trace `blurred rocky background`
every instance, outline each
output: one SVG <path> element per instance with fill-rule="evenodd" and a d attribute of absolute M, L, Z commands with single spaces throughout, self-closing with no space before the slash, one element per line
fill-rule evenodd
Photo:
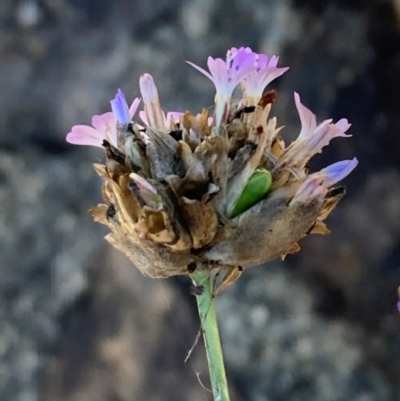
<path fill-rule="evenodd" d="M 0 401 L 140 401 L 211 400 L 202 343 L 198 345 L 189 363 L 182 363 L 200 328 L 187 278 L 159 281 L 143 278 L 127 260 L 104 241 L 105 229 L 92 221 L 86 210 L 100 201 L 99 181 L 90 165 L 104 157 L 100 149 L 73 147 L 63 139 L 73 124 L 89 124 L 92 115 L 107 111 L 118 86 L 131 98 L 138 95 L 138 78 L 144 71 L 154 75 L 166 110 L 198 110 L 213 103 L 213 85 L 183 62 L 187 59 L 204 66 L 208 55 L 223 56 L 229 47 L 243 45 L 281 57 L 281 65 L 292 69 L 272 85 L 279 90 L 279 102 L 274 109 L 288 139 L 300 132 L 292 91 L 300 91 L 304 103 L 321 119 L 347 117 L 352 123 L 352 139 L 336 141 L 311 165 L 314 170 L 340 159 L 357 156 L 361 163 L 346 181 L 349 193 L 329 219 L 331 237 L 311 236 L 301 241 L 302 252 L 249 271 L 217 301 L 233 401 L 395 401 L 400 399 L 400 318 L 395 308 L 400 267 L 400 1 L 363 0 L 114 0 L 1 0 L 0 9 Z"/>

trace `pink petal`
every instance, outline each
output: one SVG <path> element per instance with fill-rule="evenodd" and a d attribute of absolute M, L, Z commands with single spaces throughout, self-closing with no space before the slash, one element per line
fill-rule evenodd
<path fill-rule="evenodd" d="M 349 120 L 342 118 L 344 119 L 339 120 L 335 125 L 344 133 L 351 127 L 351 124 L 347 121 Z"/>
<path fill-rule="evenodd" d="M 169 112 L 166 114 L 165 123 L 167 128 L 169 128 L 171 121 L 171 117 L 172 119 L 172 121 L 176 124 L 180 123 L 181 117 L 182 117 L 184 113 L 180 112 Z"/>
<path fill-rule="evenodd" d="M 248 73 L 255 69 L 256 54 L 253 52 L 249 52 L 245 49 L 239 49 L 239 50 L 232 62 L 232 66 L 231 66 L 230 70 L 235 72 L 243 78 L 244 74 Z"/>
<path fill-rule="evenodd" d="M 196 69 L 207 77 L 212 81 L 213 81 L 213 78 L 211 74 L 202 68 L 193 63 L 189 61 L 186 61 L 186 63 L 190 65 L 194 68 Z"/>
<path fill-rule="evenodd" d="M 227 66 L 224 60 L 220 58 L 214 59 L 211 57 L 209 57 L 207 63 L 210 72 L 213 78 L 214 83 L 218 92 L 225 92 L 224 87 L 227 87 L 228 81 L 228 75 Z"/>
<path fill-rule="evenodd" d="M 131 118 L 132 119 L 136 113 L 138 107 L 141 101 L 141 98 L 135 98 L 132 103 L 129 110 L 129 114 Z"/>
<path fill-rule="evenodd" d="M 153 195 L 157 195 L 158 194 L 157 189 L 153 186 L 144 178 L 135 173 L 131 173 L 129 176 L 136 184 L 140 190 L 148 193 Z"/>
<path fill-rule="evenodd" d="M 139 112 L 139 116 L 140 118 L 147 127 L 149 124 L 147 114 L 144 110 L 143 110 Z"/>
<path fill-rule="evenodd" d="M 257 70 L 263 69 L 268 67 L 268 63 L 269 59 L 267 55 L 263 54 L 259 54 L 257 60 L 256 59 Z"/>
<path fill-rule="evenodd" d="M 101 115 L 97 115 L 93 116 L 92 121 L 93 128 L 94 127 L 99 131 L 104 133 L 111 127 L 116 127 L 117 122 L 113 113 L 112 112 L 108 112 Z"/>
<path fill-rule="evenodd" d="M 106 139 L 100 132 L 89 126 L 81 125 L 76 126 L 72 127 L 72 132 L 68 133 L 66 138 L 67 142 L 73 144 L 82 145 L 86 145 L 102 147 L 103 140 Z"/>
<path fill-rule="evenodd" d="M 313 134 L 316 129 L 316 116 L 307 108 L 301 103 L 299 94 L 295 92 L 294 95 L 296 105 L 299 115 L 301 122 L 302 127 L 298 139 L 306 140 L 308 138 Z"/>
<path fill-rule="evenodd" d="M 306 179 L 300 186 L 292 200 L 291 199 L 290 205 L 300 202 L 301 203 L 309 203 L 315 199 L 320 198 L 320 199 L 324 198 L 328 191 L 321 183 L 322 183 L 324 176 L 320 172 L 309 175 Z"/>
<path fill-rule="evenodd" d="M 278 61 L 279 61 L 279 57 L 275 55 L 273 55 L 270 59 L 268 65 L 268 67 L 277 67 Z M 287 69 L 290 67 L 286 67 Z"/>
<path fill-rule="evenodd" d="M 273 67 L 269 67 L 264 70 L 262 70 L 258 73 L 255 73 L 258 77 L 255 79 L 259 81 L 259 87 L 263 89 L 267 86 L 274 80 L 285 73 L 289 68 L 290 67 L 277 68 Z"/>

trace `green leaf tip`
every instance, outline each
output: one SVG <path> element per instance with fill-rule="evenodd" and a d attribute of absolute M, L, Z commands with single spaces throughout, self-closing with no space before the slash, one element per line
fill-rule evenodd
<path fill-rule="evenodd" d="M 256 170 L 249 179 L 232 212 L 230 218 L 236 217 L 244 212 L 249 209 L 261 200 L 264 196 L 268 194 L 271 189 L 272 185 L 272 177 L 269 171 L 263 168 L 261 168 Z"/>

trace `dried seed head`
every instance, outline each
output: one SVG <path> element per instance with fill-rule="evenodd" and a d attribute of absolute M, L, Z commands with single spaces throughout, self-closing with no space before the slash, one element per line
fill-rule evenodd
<path fill-rule="evenodd" d="M 335 124 L 330 119 L 317 126 L 315 115 L 301 103 L 299 95 L 295 93 L 295 101 L 300 117 L 302 128 L 297 140 L 286 147 L 275 118 L 269 118 L 272 103 L 276 102 L 276 91 L 270 91 L 263 95 L 265 86 L 288 69 L 277 67 L 278 58 L 254 53 L 248 48 L 232 49 L 228 53 L 227 60 L 208 58 L 209 72 L 191 64 L 214 82 L 216 89 L 214 117 L 209 117 L 207 110 L 196 116 L 188 112 L 163 113 L 153 78 L 147 73 L 139 79 L 145 108 L 139 113 L 145 127 L 131 121 L 141 100 L 136 98 L 129 111 L 123 94 L 120 90 L 112 103 L 113 113 L 93 117 L 93 127 L 75 126 L 66 138 L 70 143 L 103 146 L 106 151 L 106 165 L 95 165 L 95 170 L 103 180 L 103 203 L 90 210 L 95 220 L 108 226 L 112 232 L 105 238 L 113 245 L 125 253 L 144 274 L 153 277 L 166 277 L 178 274 L 188 274 L 193 265 L 200 261 L 211 266 L 240 266 L 246 268 L 299 250 L 298 240 L 309 233 L 328 234 L 329 230 L 323 222 L 344 195 L 343 187 L 331 187 L 351 172 L 357 164 L 357 159 L 338 162 L 318 172 L 309 174 L 307 164 L 309 159 L 336 137 L 345 137 L 350 124 L 344 118 Z M 231 105 L 231 94 L 239 83 L 244 90 L 242 102 Z"/>

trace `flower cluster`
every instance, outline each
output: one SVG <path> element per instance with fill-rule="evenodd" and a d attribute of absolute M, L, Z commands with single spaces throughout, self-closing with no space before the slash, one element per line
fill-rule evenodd
<path fill-rule="evenodd" d="M 188 63 L 213 81 L 216 90 L 214 116 L 209 116 L 205 108 L 198 116 L 187 112 L 163 112 L 157 88 L 151 75 L 144 73 L 139 82 L 142 99 L 136 98 L 129 108 L 121 89 L 111 103 L 112 112 L 92 117 L 92 126 L 74 125 L 66 140 L 74 144 L 100 146 L 106 148 L 106 165 L 96 164 L 95 169 L 104 180 L 103 193 L 104 203 L 93 208 L 91 212 L 96 220 L 110 227 L 111 232 L 107 237 L 109 242 L 124 252 L 144 274 L 154 277 L 166 277 L 176 274 L 187 274 L 193 264 L 201 263 L 235 272 L 298 250 L 298 240 L 310 233 L 329 234 L 324 221 L 345 193 L 344 188 L 333 186 L 348 175 L 357 165 L 357 159 L 341 161 L 309 175 L 307 164 L 311 157 L 320 152 L 334 138 L 351 136 L 346 134 L 351 125 L 344 118 L 335 123 L 328 119 L 318 125 L 314 114 L 301 103 L 300 96 L 295 92 L 294 98 L 301 122 L 301 130 L 297 139 L 286 147 L 275 118 L 269 117 L 272 104 L 276 101 L 276 91 L 263 92 L 272 81 L 287 71 L 288 67 L 278 67 L 278 57 L 255 53 L 249 48 L 229 49 L 226 59 L 208 57 L 208 71 L 194 64 Z M 243 96 L 239 103 L 232 103 L 232 93 L 240 84 Z M 137 108 L 142 100 L 143 108 L 136 119 Z"/>

